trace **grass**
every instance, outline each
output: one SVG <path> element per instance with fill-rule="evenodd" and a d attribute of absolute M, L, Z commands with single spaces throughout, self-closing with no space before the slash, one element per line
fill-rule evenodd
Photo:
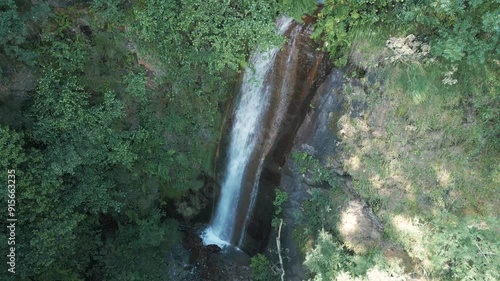
<path fill-rule="evenodd" d="M 368 113 L 363 120 L 351 120 L 355 131 L 368 131 L 365 135 L 361 134 L 358 140 L 364 142 L 362 149 L 358 149 L 357 156 L 371 172 L 370 177 L 377 175 L 383 178 L 389 177 L 401 170 L 415 186 L 433 185 L 429 178 L 436 178 L 443 173 L 449 173 L 454 180 L 450 184 L 450 188 L 470 185 L 478 180 L 486 186 L 492 179 L 490 174 L 492 159 L 499 155 L 491 148 L 496 147 L 492 138 L 487 139 L 488 130 L 480 120 L 470 114 L 463 104 L 471 101 L 469 95 L 458 85 L 449 86 L 442 83 L 439 78 L 440 66 L 406 65 L 387 66 L 383 71 L 388 74 L 385 78 L 385 91 L 380 94 L 370 93 L 363 95 L 356 95 L 355 99 L 365 98 Z M 381 138 L 366 138 L 369 131 L 376 132 L 383 131 Z M 382 115 L 384 122 L 377 122 L 377 115 Z M 483 154 L 487 149 L 489 153 Z M 433 166 L 442 168 L 429 168 Z"/>

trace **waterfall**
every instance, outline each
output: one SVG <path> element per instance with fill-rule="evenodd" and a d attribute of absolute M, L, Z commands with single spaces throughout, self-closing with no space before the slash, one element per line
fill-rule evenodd
<path fill-rule="evenodd" d="M 250 254 L 259 252 L 266 246 L 274 211 L 273 200 L 275 195 L 274 191 L 280 180 L 280 167 L 284 164 L 286 155 L 291 148 L 291 141 L 306 114 L 310 109 L 309 105 L 317 89 L 327 74 L 329 67 L 329 60 L 323 52 L 318 52 L 319 45 L 310 40 L 313 29 L 310 19 L 304 24 L 294 23 L 288 18 L 281 18 L 278 22 L 278 32 L 285 34 L 289 39 L 280 50 L 276 48 L 265 52 L 257 52 L 251 56 L 250 66 L 245 72 L 235 107 L 228 144 L 221 188 L 216 208 L 210 225 L 201 235 L 204 245 L 215 244 L 221 246 L 232 245 Z"/>
<path fill-rule="evenodd" d="M 228 150 L 228 159 L 224 178 L 221 189 L 221 193 L 214 217 L 210 225 L 202 234 L 203 243 L 206 245 L 211 244 L 216 244 L 222 247 L 231 244 L 236 225 L 235 221 L 239 215 L 238 206 L 240 198 L 243 176 L 255 147 L 259 140 L 262 117 L 268 105 L 270 96 L 270 89 L 265 83 L 266 76 L 272 68 L 275 58 L 279 48 L 275 48 L 268 51 L 252 54 L 250 66 L 245 71 L 233 123 Z M 285 32 L 293 20 L 289 18 L 283 18 L 278 21 L 278 31 L 281 33 Z"/>

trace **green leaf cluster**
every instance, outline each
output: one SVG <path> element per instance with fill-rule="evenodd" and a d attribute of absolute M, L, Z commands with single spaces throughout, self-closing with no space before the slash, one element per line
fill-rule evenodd
<path fill-rule="evenodd" d="M 272 265 L 271 261 L 265 256 L 262 254 L 257 254 L 251 258 L 251 262 L 250 266 L 252 275 L 252 280 L 257 281 L 273 281 L 278 280 L 278 277 L 273 274 Z"/>
<path fill-rule="evenodd" d="M 437 218 L 434 222 L 433 234 L 429 239 L 429 249 L 432 249 L 431 260 L 434 266 L 434 275 L 439 278 L 454 280 L 498 280 L 500 277 L 500 273 L 495 265 L 500 262 L 498 255 L 500 248 L 497 242 L 499 238 L 498 229 L 498 220 L 490 218 L 482 222 L 477 219 L 471 218 L 457 218 L 451 215 Z"/>
<path fill-rule="evenodd" d="M 354 1 L 342 0 L 327 0 L 324 7 L 318 14 L 318 20 L 312 38 L 323 41 L 323 49 L 330 53 L 331 57 L 334 59 L 337 66 L 344 66 L 347 64 L 348 56 L 354 33 L 353 31 L 360 27 L 372 25 L 376 23 L 387 23 L 390 19 L 389 12 L 396 1 L 390 0 L 375 1 L 371 0 L 358 0 Z"/>
<path fill-rule="evenodd" d="M 350 266 L 349 257 L 344 253 L 342 245 L 335 241 L 332 235 L 322 229 L 319 234 L 314 249 L 307 255 L 304 263 L 312 272 L 316 273 L 314 280 L 334 280 L 339 271 L 344 270 Z"/>
<path fill-rule="evenodd" d="M 283 4 L 284 8 L 283 9 L 284 13 L 291 17 L 297 21 L 302 23 L 302 17 L 305 15 L 312 15 L 317 7 L 317 1 L 315 0 L 283 0 Z"/>
<path fill-rule="evenodd" d="M 31 25 L 35 22 L 42 23 L 49 10 L 46 2 L 42 1 L 33 5 L 29 5 L 29 8 L 23 8 L 19 1 L 9 0 L 0 0 L 0 51 L 7 56 L 18 60 L 32 66 L 36 58 L 36 54 L 26 43 L 28 36 L 32 35 L 33 31 Z"/>
<path fill-rule="evenodd" d="M 419 37 L 424 42 L 430 44 L 432 54 L 436 57 L 441 58 L 448 62 L 454 63 L 465 61 L 470 65 L 481 64 L 490 61 L 498 56 L 498 44 L 500 36 L 500 5 L 498 0 L 491 1 L 475 0 L 446 1 L 436 0 L 414 1 L 400 1 L 386 0 L 382 1 L 362 0 L 355 1 L 335 0 L 327 0 L 324 8 L 318 15 L 318 20 L 313 38 L 322 40 L 324 49 L 330 53 L 338 66 L 346 65 L 354 34 L 359 30 L 366 28 L 374 28 L 383 29 L 391 26 L 391 32 L 412 33 Z"/>
<path fill-rule="evenodd" d="M 19 252 L 25 266 L 19 269 L 19 277 L 43 280 L 72 280 L 101 279 L 107 276 L 107 280 L 142 280 L 164 280 L 166 272 L 162 270 L 161 257 L 178 238 L 177 223 L 164 219 L 165 214 L 159 210 L 158 194 L 160 175 L 150 171 L 146 163 L 162 163 L 162 159 L 147 159 L 156 152 L 142 154 L 144 140 L 149 140 L 148 134 L 153 134 L 153 141 L 161 137 L 162 131 L 154 132 L 157 127 L 141 129 L 127 127 L 127 108 L 131 102 L 122 96 L 129 94 L 125 91 L 117 94 L 105 85 L 96 85 L 87 79 L 87 71 L 97 52 L 93 40 L 73 33 L 74 20 L 66 14 L 55 15 L 45 29 L 38 51 L 42 56 L 37 89 L 32 94 L 24 112 L 28 116 L 23 135 L 1 126 L 1 139 L 5 146 L 6 165 L 21 165 L 18 197 L 18 205 L 31 208 L 20 208 L 19 215 L 22 234 L 19 238 Z M 139 96 L 146 96 L 144 76 L 133 77 L 128 90 Z M 153 148 L 162 147 L 165 142 L 154 142 Z"/>
<path fill-rule="evenodd" d="M 0 169 L 3 171 L 7 171 L 7 169 L 15 169 L 21 164 L 27 160 L 27 158 L 23 146 L 24 142 L 23 135 L 15 131 L 4 125 L 0 125 L 0 144 L 2 149 L 0 151 Z"/>
<path fill-rule="evenodd" d="M 280 191 L 279 189 L 275 189 L 276 194 L 273 203 L 275 209 L 275 213 L 272 222 L 273 227 L 277 228 L 278 226 L 279 228 L 280 221 L 280 217 L 281 219 L 283 209 L 282 205 L 288 200 L 288 193 L 286 192 Z"/>
<path fill-rule="evenodd" d="M 169 1 L 156 0 L 144 2 L 133 10 L 136 21 L 133 32 L 138 41 L 140 50 L 146 54 L 150 55 L 167 70 L 166 76 L 169 82 L 178 86 L 191 85 L 200 79 L 216 77 L 227 70 L 235 71 L 245 65 L 249 52 L 259 45 L 263 48 L 267 48 L 275 43 L 280 42 L 274 32 L 273 22 L 278 10 L 278 6 L 266 1 L 218 1 L 214 0 L 204 1 Z M 217 79 L 219 83 L 224 81 Z"/>
<path fill-rule="evenodd" d="M 475 0 L 462 0 L 458 1 L 422 1 L 405 4 L 399 17 L 403 24 L 412 24 L 420 37 L 428 38 L 433 55 L 441 57 L 450 62 L 467 61 L 470 65 L 481 64 L 498 56 L 498 44 L 500 37 L 500 1 L 496 0 L 491 1 Z"/>

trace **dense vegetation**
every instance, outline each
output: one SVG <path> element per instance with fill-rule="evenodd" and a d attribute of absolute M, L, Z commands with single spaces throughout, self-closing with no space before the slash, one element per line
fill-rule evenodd
<path fill-rule="evenodd" d="M 203 185 L 204 175 L 210 175 L 223 114 L 251 50 L 282 43 L 282 39 L 274 34 L 274 19 L 285 12 L 296 18 L 315 9 L 315 0 L 140 1 L 136 0 L 52 1 L 0 0 L 0 172 L 5 177 L 7 169 L 16 169 L 18 223 L 16 276 L 2 272 L 2 280 L 167 280 L 164 255 L 172 244 L 179 240 L 178 221 L 166 215 L 172 201 Z M 363 87 L 350 87 L 348 102 L 364 102 L 368 118 L 381 111 L 385 122 L 376 125 L 381 134 L 374 137 L 361 129 L 368 120 L 344 118 L 341 127 L 353 129 L 341 139 L 347 172 L 352 175 L 354 187 L 386 225 L 385 239 L 397 243 L 411 259 L 411 265 L 398 264 L 386 258 L 380 247 L 356 254 L 339 236 L 336 227 L 339 218 L 324 210 L 334 209 L 345 199 L 335 188 L 339 183 L 330 170 L 307 154 L 294 157 L 302 169 L 319 171 L 318 178 L 331 184 L 332 190 L 316 192 L 304 208 L 304 232 L 297 239 L 303 242 L 304 261 L 317 280 L 372 278 L 377 274 L 387 279 L 420 276 L 437 279 L 498 280 L 499 251 L 498 194 L 500 183 L 499 60 L 500 12 L 498 0 L 452 1 L 346 1 L 328 0 L 319 15 L 315 35 L 339 66 L 346 66 Z M 385 40 L 415 34 L 414 52 L 394 55 Z M 271 263 L 261 254 L 252 263 L 260 269 L 255 280 L 274 280 L 265 274 Z M 389 178 L 401 181 L 386 193 L 379 188 Z M 406 191 L 396 199 L 388 195 L 398 188 Z M 7 253 L 7 243 L 1 242 L 0 252 Z M 377 82 L 369 82 L 368 74 L 375 76 Z M 1 231 L 1 241 L 7 241 L 5 231 Z"/>
<path fill-rule="evenodd" d="M 196 190 L 203 185 L 204 176 L 212 173 L 212 163 L 226 101 L 231 98 L 239 70 L 245 67 L 249 52 L 259 46 L 265 48 L 282 41 L 274 32 L 274 20 L 284 6 L 264 1 L 121 1 L 37 1 L 36 6 L 29 1 L 2 0 L 0 4 L 1 138 L 1 170 L 16 169 L 17 179 L 18 231 L 16 276 L 21 279 L 54 280 L 169 280 L 165 267 L 165 255 L 170 245 L 179 241 L 178 222 L 167 216 L 172 199 L 179 198 L 189 189 Z M 2 243 L 2 252 L 7 253 L 6 243 Z"/>

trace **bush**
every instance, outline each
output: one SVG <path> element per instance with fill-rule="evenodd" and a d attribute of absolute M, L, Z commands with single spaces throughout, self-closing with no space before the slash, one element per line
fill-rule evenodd
<path fill-rule="evenodd" d="M 500 280 L 500 272 L 495 264 L 498 264 L 498 255 L 500 248 L 497 242 L 499 238 L 498 231 L 498 220 L 494 219 L 488 219 L 484 222 L 469 218 L 458 220 L 454 217 L 450 218 L 437 218 L 435 221 L 435 231 L 428 240 L 429 242 L 428 248 L 433 250 L 431 257 L 431 261 L 434 266 L 434 273 L 438 278 L 458 280 Z"/>
<path fill-rule="evenodd" d="M 272 268 L 272 264 L 269 260 L 268 258 L 261 254 L 258 254 L 251 258 L 251 262 L 250 266 L 252 274 L 252 279 L 255 281 L 274 281 L 279 279 L 273 274 Z"/>

